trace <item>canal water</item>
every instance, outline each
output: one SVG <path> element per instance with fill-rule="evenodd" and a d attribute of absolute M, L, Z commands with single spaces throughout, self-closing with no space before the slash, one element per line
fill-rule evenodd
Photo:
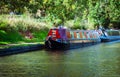
<path fill-rule="evenodd" d="M 1 57 L 0 58 L 0 77 L 120 77 L 120 41 L 115 41 L 113 42 L 103 43 L 87 47 L 76 49 L 69 50 L 63 51 L 57 51 L 57 50 L 53 52 L 51 51 L 42 50 L 29 52 L 25 53 L 17 54 Z"/>

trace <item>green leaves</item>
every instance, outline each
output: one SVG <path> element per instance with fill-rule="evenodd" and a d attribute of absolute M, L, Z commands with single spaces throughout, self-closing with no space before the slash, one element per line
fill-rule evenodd
<path fill-rule="evenodd" d="M 35 17 L 38 10 L 42 11 L 37 13 L 41 14 L 41 17 L 38 18 L 45 17 L 49 17 L 48 20 L 54 22 L 54 20 L 58 19 L 62 20 L 63 23 L 70 20 L 74 20 L 76 16 L 77 17 L 78 17 L 82 20 L 88 20 L 89 23 L 87 23 L 92 25 L 96 24 L 103 25 L 106 23 L 106 19 L 108 19 L 112 21 L 115 21 L 120 22 L 120 1 L 118 0 L 1 0 L 0 3 L 0 12 L 3 13 L 10 13 L 8 12 L 12 11 L 16 13 L 25 13 L 26 11 L 26 10 L 30 12 Z M 107 25 L 108 26 L 110 23 L 107 24 Z"/>

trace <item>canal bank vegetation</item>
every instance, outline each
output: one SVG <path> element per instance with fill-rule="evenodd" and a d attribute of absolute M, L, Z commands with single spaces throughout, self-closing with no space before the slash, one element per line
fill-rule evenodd
<path fill-rule="evenodd" d="M 73 0 L 30 0 L 25 0 L 27 1 L 21 0 L 14 1 L 12 0 L 6 1 L 2 0 L 1 2 L 0 0 L 0 44 L 22 43 L 27 42 L 27 43 L 34 42 L 44 42 L 45 39 L 48 32 L 50 28 L 55 27 L 56 27 L 59 25 L 64 25 L 69 28 L 76 29 L 94 29 L 99 26 L 101 26 L 107 29 L 112 29 L 110 28 L 116 29 L 120 29 L 120 6 L 117 6 L 120 4 L 119 0 L 106 0 L 102 1 L 98 0 L 95 1 L 91 0 L 84 0 L 86 1 L 80 0 L 75 1 Z"/>

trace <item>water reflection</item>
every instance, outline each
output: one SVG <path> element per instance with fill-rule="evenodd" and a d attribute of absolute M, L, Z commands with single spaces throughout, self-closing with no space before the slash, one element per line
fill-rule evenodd
<path fill-rule="evenodd" d="M 33 52 L 26 53 L 14 55 L 8 56 L 0 57 L 0 77 L 120 77 L 120 54 L 120 41 L 116 41 L 118 42 L 112 42 L 100 44 L 84 48 L 70 50 L 62 51 L 56 51 L 52 52 L 44 50 Z"/>

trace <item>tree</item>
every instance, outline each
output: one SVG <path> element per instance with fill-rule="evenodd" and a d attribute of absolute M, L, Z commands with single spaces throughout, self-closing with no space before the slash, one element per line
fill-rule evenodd
<path fill-rule="evenodd" d="M 8 12 L 12 11 L 18 13 L 23 13 L 24 11 L 24 7 L 27 7 L 29 3 L 29 0 L 2 0 L 0 1 L 1 7 L 6 8 L 8 9 Z M 4 9 L 3 11 L 5 11 Z M 1 9 L 2 9 L 3 8 L 1 8 Z"/>

